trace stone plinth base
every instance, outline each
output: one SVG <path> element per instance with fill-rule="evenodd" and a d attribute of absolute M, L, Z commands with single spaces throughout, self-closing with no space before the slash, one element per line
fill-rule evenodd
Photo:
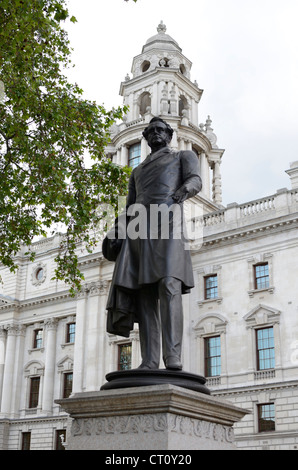
<path fill-rule="evenodd" d="M 185 388 L 210 395 L 210 390 L 205 386 L 206 380 L 204 377 L 184 371 L 178 371 L 163 369 L 144 370 L 140 369 L 132 369 L 130 370 L 118 371 L 110 373 L 106 375 L 107 382 L 101 388 L 101 390 L 108 390 L 120 388 L 147 386 L 150 385 L 160 385 L 169 384 Z"/>
<path fill-rule="evenodd" d="M 209 395 L 179 387 L 171 384 L 159 385 L 107 390 L 96 392 L 79 393 L 69 398 L 55 401 L 72 417 L 72 425 L 67 437 L 67 450 L 197 450 L 230 450 L 235 449 L 233 426 L 248 412 Z"/>

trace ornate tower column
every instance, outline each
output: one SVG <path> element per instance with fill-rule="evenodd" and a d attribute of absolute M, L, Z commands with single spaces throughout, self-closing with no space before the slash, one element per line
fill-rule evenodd
<path fill-rule="evenodd" d="M 219 161 L 215 161 L 214 165 L 213 176 L 213 199 L 216 204 L 221 204 L 222 200 L 221 178 L 220 167 L 220 163 Z"/>

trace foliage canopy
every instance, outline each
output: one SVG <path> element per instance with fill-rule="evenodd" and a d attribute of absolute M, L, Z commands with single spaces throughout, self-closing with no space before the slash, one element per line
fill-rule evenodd
<path fill-rule="evenodd" d="M 90 251 L 97 240 L 96 233 L 99 221 L 104 217 L 103 202 L 116 207 L 118 195 L 126 194 L 129 169 L 116 166 L 106 156 L 104 150 L 109 140 L 109 132 L 112 125 L 127 110 L 119 108 L 108 111 L 102 106 L 83 98 L 83 92 L 78 85 L 69 83 L 63 72 L 71 63 L 70 57 L 71 51 L 67 34 L 63 27 L 65 20 L 76 22 L 76 18 L 69 14 L 65 0 L 1 0 L 0 9 L 0 86 L 0 157 L 0 262 L 13 271 L 17 269 L 15 256 L 24 245 L 29 247 L 35 237 L 53 235 L 58 231 L 57 224 L 62 225 L 65 229 L 56 263 L 55 277 L 69 284 L 72 292 L 79 288 L 83 276 L 79 269 L 76 247 L 81 243 Z M 35 255 L 29 249 L 27 254 L 32 261 Z M 87 154 L 89 163 L 85 164 Z"/>

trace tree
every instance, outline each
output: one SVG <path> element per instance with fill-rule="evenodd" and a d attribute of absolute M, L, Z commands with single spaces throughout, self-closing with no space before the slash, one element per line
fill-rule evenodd
<path fill-rule="evenodd" d="M 104 216 L 103 203 L 117 206 L 117 196 L 126 194 L 129 170 L 115 165 L 106 156 L 104 150 L 109 138 L 111 125 L 127 110 L 119 108 L 108 111 L 103 107 L 83 98 L 83 92 L 77 84 L 70 84 L 62 71 L 71 64 L 70 56 L 71 52 L 67 34 L 62 26 L 65 20 L 76 22 L 75 18 L 70 16 L 64 0 L 1 0 L 0 11 L 0 95 L 0 262 L 14 272 L 17 268 L 15 257 L 23 245 L 29 247 L 35 237 L 56 233 L 55 224 L 62 224 L 66 229 L 56 261 L 55 277 L 68 283 L 72 292 L 79 288 L 84 274 L 79 271 L 76 247 L 81 243 L 90 251 L 97 241 L 97 226 Z M 34 254 L 28 248 L 27 256 L 34 261 Z M 86 165 L 86 152 L 91 163 Z"/>

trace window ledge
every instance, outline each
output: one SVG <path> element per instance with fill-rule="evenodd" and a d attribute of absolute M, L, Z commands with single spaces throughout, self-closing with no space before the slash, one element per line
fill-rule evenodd
<path fill-rule="evenodd" d="M 28 350 L 28 353 L 31 354 L 32 352 L 39 351 L 43 353 L 44 351 L 44 347 L 40 347 L 42 348 L 33 348 Z"/>
<path fill-rule="evenodd" d="M 265 292 L 270 292 L 268 293 L 273 294 L 275 289 L 276 288 L 272 286 L 270 287 L 261 289 L 257 289 L 249 290 L 248 293 L 249 296 L 252 297 L 256 294 L 262 293 Z"/>
<path fill-rule="evenodd" d="M 61 344 L 61 348 L 64 349 L 66 347 L 70 346 L 74 346 L 74 342 L 69 342 L 67 343 L 63 343 Z"/>
<path fill-rule="evenodd" d="M 221 297 L 217 297 L 217 298 L 202 300 L 197 301 L 198 304 L 200 308 L 201 307 L 204 305 L 215 302 L 219 304 L 222 302 L 223 298 Z"/>

